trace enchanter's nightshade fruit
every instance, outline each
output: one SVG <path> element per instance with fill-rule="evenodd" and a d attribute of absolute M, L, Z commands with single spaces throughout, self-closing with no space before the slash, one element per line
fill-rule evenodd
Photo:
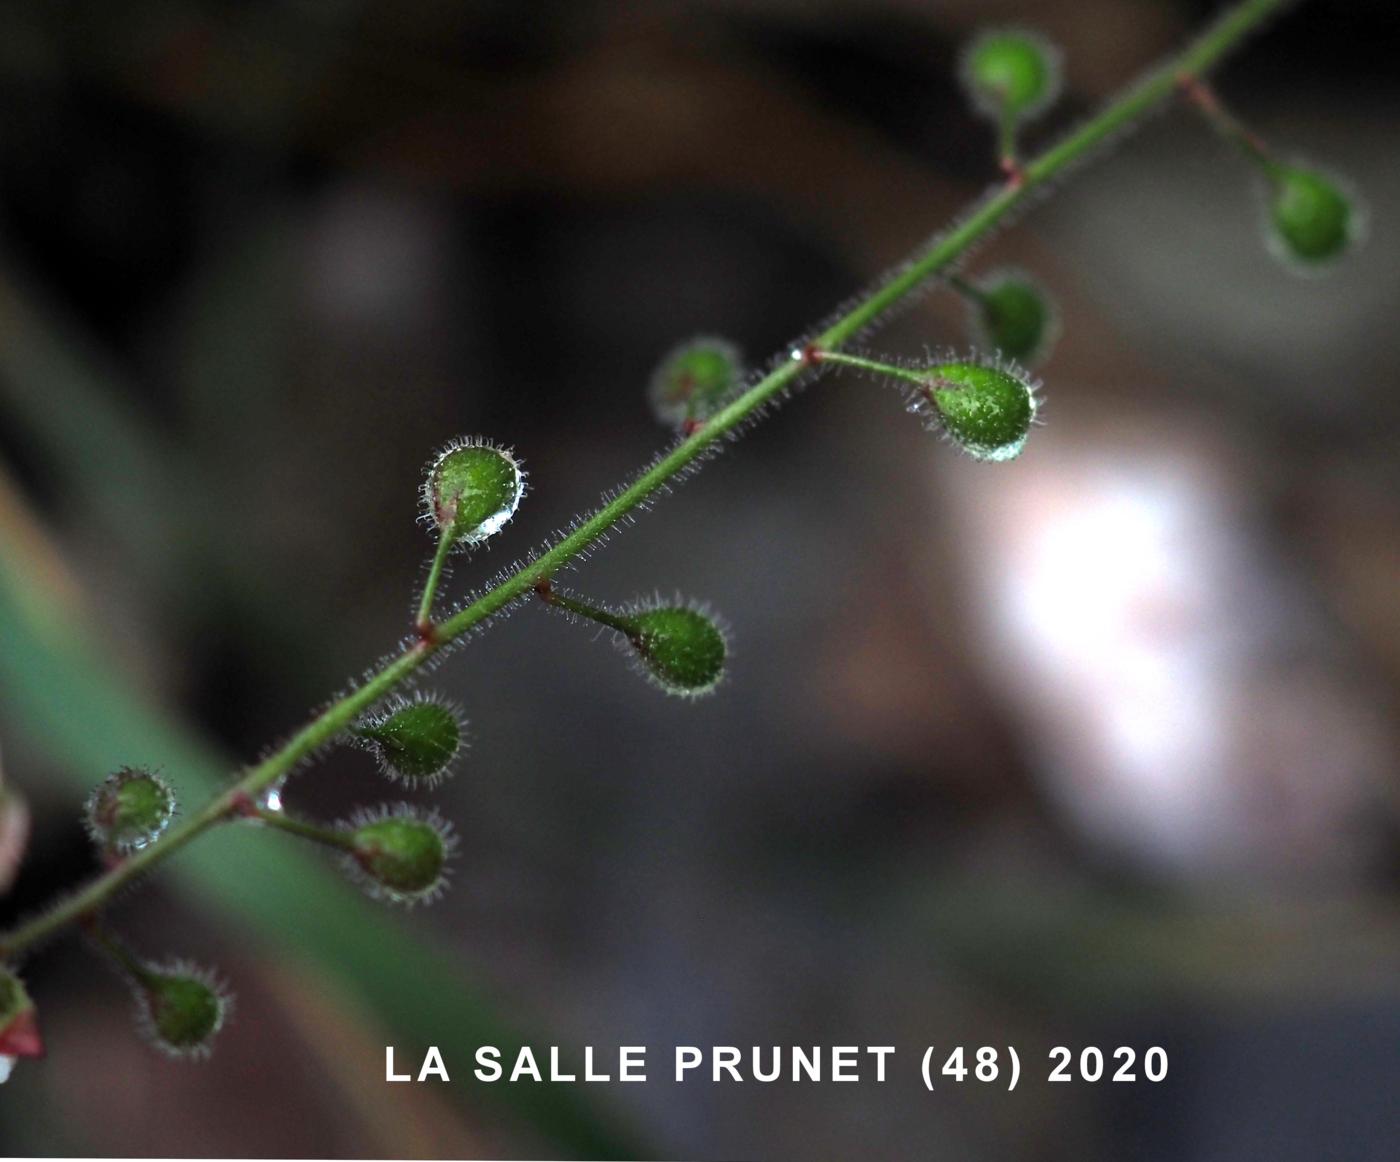
<path fill-rule="evenodd" d="M 524 474 L 519 463 L 509 451 L 477 438 L 452 443 L 439 454 L 429 469 L 424 491 L 425 516 L 439 531 L 439 535 L 456 547 L 471 547 L 487 539 L 501 529 L 515 513 L 524 491 Z"/>
<path fill-rule="evenodd" d="M 412 699 L 397 699 L 382 711 L 363 720 L 353 733 L 378 757 L 383 771 L 390 777 L 410 784 L 433 786 L 445 777 L 462 746 L 463 728 L 459 714 L 453 706 L 438 698 L 421 694 Z"/>
<path fill-rule="evenodd" d="M 1352 202 L 1334 181 L 1315 171 L 1288 167 L 1278 173 L 1271 190 L 1270 215 L 1272 229 L 1282 254 L 1303 264 L 1313 266 L 1330 262 L 1340 256 L 1354 239 L 1356 227 L 1356 215 Z"/>
<path fill-rule="evenodd" d="M 156 840 L 168 827 L 176 812 L 176 801 L 172 789 L 160 776 L 149 770 L 126 767 L 113 773 L 93 790 L 86 803 L 85 823 L 90 836 L 98 846 L 111 852 L 123 855 L 138 851 Z"/>

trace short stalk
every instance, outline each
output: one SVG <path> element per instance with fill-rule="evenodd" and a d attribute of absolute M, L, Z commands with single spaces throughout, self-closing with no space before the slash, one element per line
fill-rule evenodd
<path fill-rule="evenodd" d="M 999 156 L 1001 168 L 1008 178 L 1013 180 L 1021 173 L 1018 158 L 1017 131 L 1019 122 L 1017 115 L 1011 110 L 1009 102 L 1003 105 L 1003 110 L 999 120 Z"/>
<path fill-rule="evenodd" d="M 154 975 L 150 971 L 120 940 L 94 919 L 87 927 L 88 934 L 96 946 L 108 956 L 131 978 L 144 986 L 149 986 L 154 979 Z"/>
<path fill-rule="evenodd" d="M 906 368 L 843 352 L 825 351 L 814 352 L 814 356 L 819 362 L 847 366 L 902 380 L 926 390 L 932 385 L 928 375 Z"/>
<path fill-rule="evenodd" d="M 297 836 L 308 839 L 323 845 L 350 851 L 354 846 L 353 834 L 345 830 L 318 825 L 289 816 L 282 812 L 265 809 L 259 809 L 253 817 L 267 825 Z"/>
<path fill-rule="evenodd" d="M 440 531 L 437 546 L 424 586 L 416 618 L 416 626 L 421 630 L 432 626 L 432 613 L 437 591 L 444 571 L 447 558 L 451 551 L 453 542 L 450 537 Z"/>
<path fill-rule="evenodd" d="M 1187 76 L 1182 82 L 1182 90 L 1190 104 L 1202 115 L 1219 136 L 1255 165 L 1272 181 L 1278 178 L 1280 167 L 1263 139 L 1226 108 L 1213 88 L 1202 79 Z"/>
<path fill-rule="evenodd" d="M 633 620 L 601 607 L 595 606 L 581 599 L 562 594 L 548 586 L 540 586 L 535 590 L 542 601 L 597 623 L 616 630 L 630 637 L 636 636 L 637 626 Z"/>
<path fill-rule="evenodd" d="M 950 287 L 970 302 L 977 306 L 982 306 L 986 304 L 988 297 L 984 291 L 972 282 L 957 274 L 953 273 L 948 275 L 945 280 Z"/>

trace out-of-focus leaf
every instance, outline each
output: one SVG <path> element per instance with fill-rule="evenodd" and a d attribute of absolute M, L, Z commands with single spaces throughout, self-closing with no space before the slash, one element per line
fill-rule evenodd
<path fill-rule="evenodd" d="M 298 647 L 308 624 L 301 607 L 310 597 L 278 586 L 234 538 L 206 519 L 211 496 L 222 497 L 231 482 L 219 474 L 240 468 L 256 455 L 255 434 L 280 421 L 268 412 L 280 398 L 292 280 L 290 236 L 285 218 L 273 215 L 216 252 L 187 288 L 188 317 L 179 319 L 181 381 L 189 428 L 180 444 L 165 437 L 134 402 L 138 396 L 112 360 L 58 307 L 46 301 L 0 254 L 0 419 L 12 424 L 48 478 L 58 482 L 74 524 L 97 530 L 121 552 L 121 569 L 139 582 L 138 591 L 167 612 L 166 622 L 197 625 L 216 603 L 219 616 L 248 626 L 254 639 L 278 642 L 280 655 L 295 674 L 316 652 Z M 6 535 L 10 512 L 0 507 L 0 535 Z M 184 585 L 190 575 L 213 579 L 216 584 Z"/>
<path fill-rule="evenodd" d="M 186 285 L 176 329 L 182 399 L 195 439 L 205 442 L 204 454 L 220 455 L 237 462 L 247 453 L 243 443 L 265 437 L 266 424 L 276 421 L 285 399 L 290 338 L 299 290 L 296 221 L 288 212 L 267 214 L 221 246 Z"/>
<path fill-rule="evenodd" d="M 121 403 L 135 394 L 122 389 L 120 376 L 56 313 L 35 305 L 35 296 L 7 269 L 0 266 L 0 409 L 23 431 L 54 477 L 93 505 L 105 524 L 136 540 L 137 555 L 155 573 L 180 539 L 169 536 L 165 516 L 169 498 L 180 494 L 168 485 L 168 450 L 135 409 Z"/>

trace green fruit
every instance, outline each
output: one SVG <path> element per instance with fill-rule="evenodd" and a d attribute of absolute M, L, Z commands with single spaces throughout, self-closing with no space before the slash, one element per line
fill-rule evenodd
<path fill-rule="evenodd" d="M 987 114 L 999 118 L 1020 118 L 1039 112 L 1053 100 L 1058 88 L 1058 64 L 1056 52 L 1040 37 L 1024 31 L 992 31 L 981 35 L 967 48 L 963 68 L 964 81 L 977 107 Z"/>
<path fill-rule="evenodd" d="M 1043 291 L 1028 278 L 1015 274 L 1004 274 L 986 281 L 978 288 L 981 297 L 974 302 L 975 320 L 980 343 L 991 350 L 1027 366 L 1046 355 L 1054 325 L 1053 312 Z"/>
<path fill-rule="evenodd" d="M 86 804 L 86 824 L 90 835 L 98 845 L 122 855 L 142 849 L 161 835 L 175 815 L 176 801 L 172 790 L 162 778 L 152 772 L 137 768 L 123 768 L 111 775 L 94 789 Z"/>
<path fill-rule="evenodd" d="M 452 707 L 429 697 L 403 703 L 366 723 L 355 732 L 377 753 L 386 772 L 407 782 L 425 782 L 431 785 L 442 777 L 460 749 L 462 738 L 462 727 L 458 716 Z"/>
<path fill-rule="evenodd" d="M 1030 384 L 1007 369 L 992 365 L 962 361 L 944 363 L 927 369 L 928 386 L 927 397 L 937 413 L 942 429 L 969 454 L 981 460 L 1000 461 L 1014 458 L 1023 448 L 1036 411 L 1036 401 Z"/>
<path fill-rule="evenodd" d="M 713 619 L 698 610 L 684 606 L 666 605 L 640 611 L 631 617 L 634 628 L 629 637 L 646 672 L 666 691 L 685 696 L 699 696 L 713 689 L 722 676 L 727 652 L 725 636 Z"/>
<path fill-rule="evenodd" d="M 661 422 L 670 426 L 679 426 L 689 421 L 703 420 L 720 408 L 742 379 L 742 361 L 737 348 L 726 340 L 715 338 L 698 338 L 680 345 L 668 354 L 653 374 L 649 389 L 649 397 L 654 413 Z"/>
<path fill-rule="evenodd" d="M 469 547 L 487 539 L 507 523 L 516 511 L 524 490 L 524 475 L 518 461 L 507 451 L 478 440 L 456 442 L 439 454 L 429 469 L 424 490 L 424 500 L 427 518 L 456 546 Z"/>
<path fill-rule="evenodd" d="M 224 1023 L 230 1001 L 206 973 L 191 966 L 179 965 L 169 970 L 153 970 L 147 978 L 140 981 L 149 1031 L 159 1046 L 174 1055 L 203 1055 L 208 1053 L 213 1039 Z"/>
<path fill-rule="evenodd" d="M 1277 176 L 1272 192 L 1271 215 L 1273 229 L 1285 255 L 1307 264 L 1321 264 L 1336 258 L 1347 248 L 1354 236 L 1356 221 L 1352 203 L 1335 184 L 1317 172 L 1299 169 L 1286 169 Z"/>
<path fill-rule="evenodd" d="M 422 816 L 406 805 L 375 817 L 362 820 L 353 828 L 351 852 L 357 867 L 375 891 L 394 901 L 410 903 L 432 898 L 443 886 L 445 865 L 453 845 L 448 826 L 434 814 Z"/>

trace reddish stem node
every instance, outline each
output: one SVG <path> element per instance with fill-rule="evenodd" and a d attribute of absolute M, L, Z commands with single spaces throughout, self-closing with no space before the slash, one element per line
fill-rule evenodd
<path fill-rule="evenodd" d="M 1184 98 L 1199 107 L 1208 111 L 1218 108 L 1218 102 L 1212 90 L 1197 75 L 1187 73 L 1177 75 L 1176 82 Z"/>
<path fill-rule="evenodd" d="M 1261 157 L 1267 157 L 1268 147 L 1262 138 L 1237 120 L 1224 106 L 1212 87 L 1202 77 L 1184 72 L 1177 77 L 1177 85 L 1185 100 L 1194 106 L 1209 120 L 1229 134 L 1234 134 L 1249 149 Z"/>
<path fill-rule="evenodd" d="M 245 792 L 238 792 L 231 798 L 228 813 L 231 817 L 242 818 L 258 818 L 260 813 L 257 804 L 251 796 Z"/>

